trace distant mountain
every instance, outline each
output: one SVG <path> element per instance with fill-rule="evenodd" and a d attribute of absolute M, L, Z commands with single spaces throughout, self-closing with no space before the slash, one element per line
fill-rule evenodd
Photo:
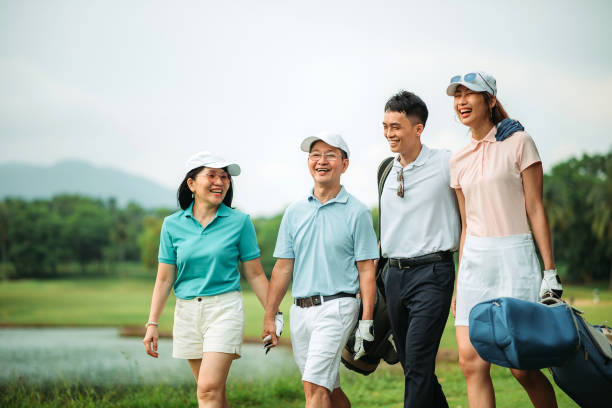
<path fill-rule="evenodd" d="M 76 193 L 92 197 L 106 199 L 114 197 L 121 206 L 132 201 L 146 208 L 162 207 L 175 208 L 176 204 L 175 192 L 152 181 L 117 169 L 105 167 L 98 167 L 86 162 L 77 160 L 66 160 L 51 166 L 40 166 L 18 163 L 12 163 L 0 164 L 0 199 L 7 197 L 18 197 L 26 199 L 48 198 L 61 193 Z"/>

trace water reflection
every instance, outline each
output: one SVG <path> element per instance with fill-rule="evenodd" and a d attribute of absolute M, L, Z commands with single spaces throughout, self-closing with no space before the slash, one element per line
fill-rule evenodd
<path fill-rule="evenodd" d="M 159 339 L 159 358 L 155 359 L 146 355 L 140 339 L 119 337 L 119 329 L 107 328 L 1 328 L 0 336 L 0 381 L 21 377 L 31 382 L 56 381 L 99 383 L 178 383 L 194 380 L 185 360 L 178 360 L 171 357 L 171 340 Z M 297 371 L 290 349 L 276 348 L 266 356 L 259 345 L 244 344 L 242 357 L 234 362 L 230 371 L 230 378 L 253 379 L 283 376 Z"/>

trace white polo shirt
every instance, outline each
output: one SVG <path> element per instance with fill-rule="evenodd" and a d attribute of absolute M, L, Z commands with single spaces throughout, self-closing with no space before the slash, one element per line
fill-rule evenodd
<path fill-rule="evenodd" d="M 450 178 L 449 161 L 452 153 L 447 150 L 429 148 L 423 144 L 421 151 L 416 160 L 403 168 L 396 157 L 393 162 L 393 166 L 385 181 L 381 198 L 381 240 L 382 256 L 389 258 L 409 258 L 447 250 L 456 251 L 459 246 L 461 224 L 455 192 L 450 186 Z M 404 185 L 404 198 L 397 196 L 398 176 L 399 171 L 403 171 Z"/>

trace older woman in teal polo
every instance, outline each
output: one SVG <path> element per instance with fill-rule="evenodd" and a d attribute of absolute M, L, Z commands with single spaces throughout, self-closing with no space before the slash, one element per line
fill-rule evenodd
<path fill-rule="evenodd" d="M 232 360 L 240 357 L 245 323 L 243 301 L 240 291 L 240 274 L 237 265 L 242 262 L 244 275 L 263 306 L 265 306 L 268 283 L 260 262 L 260 253 L 254 228 L 249 216 L 231 207 L 233 188 L 231 177 L 240 175 L 240 166 L 208 152 L 200 152 L 189 159 L 186 164 L 186 175 L 178 190 L 178 199 L 181 210 L 165 218 L 162 226 L 158 259 L 159 263 L 144 343 L 147 354 L 157 358 L 158 322 L 170 292 L 173 288 L 176 296 L 173 332 L 173 357 L 187 359 L 197 384 L 197 399 L 200 407 L 228 407 L 228 402 L 225 390 L 226 381 Z"/>

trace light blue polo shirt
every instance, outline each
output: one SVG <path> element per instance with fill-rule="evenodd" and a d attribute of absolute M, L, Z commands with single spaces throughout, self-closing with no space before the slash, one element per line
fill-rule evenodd
<path fill-rule="evenodd" d="M 198 296 L 210 296 L 240 290 L 240 275 L 237 262 L 252 260 L 260 256 L 254 227 L 248 215 L 222 204 L 218 208 L 216 216 L 204 227 L 193 216 L 193 203 L 185 210 L 179 211 L 165 218 L 162 226 L 158 258 L 158 262 L 176 265 L 177 274 L 174 286 L 175 295 L 181 299 L 191 299 Z"/>
<path fill-rule="evenodd" d="M 292 294 L 295 298 L 317 295 L 332 295 L 340 292 L 355 293 L 359 291 L 358 271 L 354 262 L 378 258 L 377 242 L 369 209 L 362 203 L 351 195 L 342 187 L 337 196 L 323 204 L 311 194 L 308 198 L 294 203 L 287 208 L 282 219 L 273 256 L 277 258 L 285 258 L 294 259 Z"/>

